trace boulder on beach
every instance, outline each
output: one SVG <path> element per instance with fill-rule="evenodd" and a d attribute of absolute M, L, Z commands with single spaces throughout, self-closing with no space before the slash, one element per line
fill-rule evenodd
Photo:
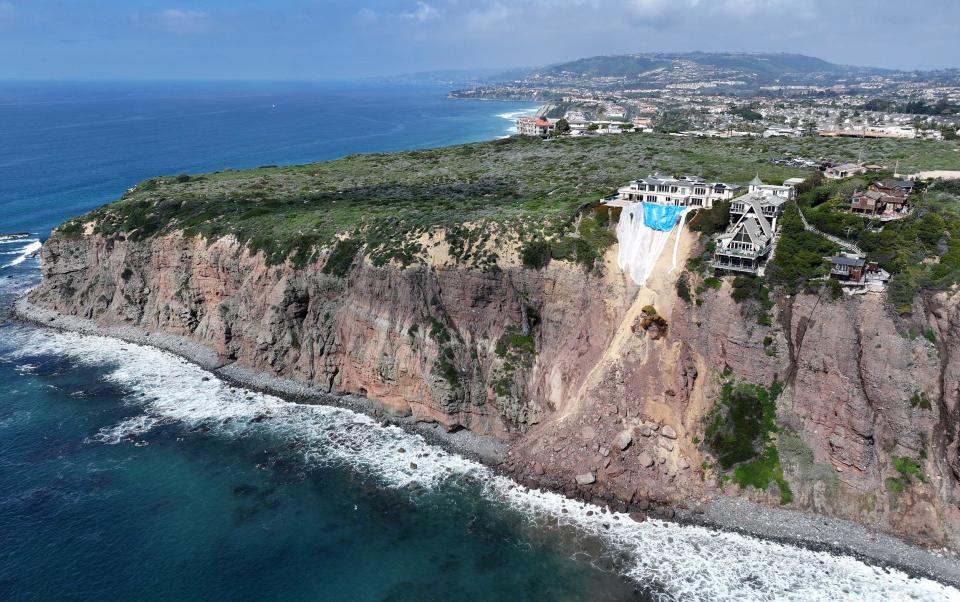
<path fill-rule="evenodd" d="M 590 473 L 578 474 L 575 478 L 577 485 L 589 485 L 595 483 L 596 479 L 595 475 L 591 471 Z"/>

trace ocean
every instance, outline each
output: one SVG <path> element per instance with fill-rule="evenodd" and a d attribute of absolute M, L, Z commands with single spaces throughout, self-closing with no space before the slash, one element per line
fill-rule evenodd
<path fill-rule="evenodd" d="M 168 353 L 111 339 L 54 332 L 17 322 L 8 314 L 12 300 L 38 280 L 37 247 L 55 224 L 118 197 L 128 187 L 149 176 L 316 161 L 354 153 L 446 145 L 506 136 L 515 116 L 536 110 L 534 104 L 447 100 L 444 88 L 344 82 L 319 84 L 217 83 L 0 83 L 0 233 L 25 232 L 26 237 L 0 238 L 0 600 L 174 599 L 303 600 L 724 600 L 947 599 L 956 592 L 938 584 L 843 557 L 717 531 L 654 520 L 642 523 L 549 493 L 526 490 L 470 460 L 431 445 L 422 438 L 344 409 L 300 405 L 233 386 Z"/>

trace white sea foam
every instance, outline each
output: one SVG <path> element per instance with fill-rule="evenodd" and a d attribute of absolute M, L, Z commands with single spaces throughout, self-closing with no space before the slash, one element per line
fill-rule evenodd
<path fill-rule="evenodd" d="M 519 117 L 526 116 L 533 116 L 538 112 L 539 108 L 535 107 L 533 108 L 523 109 L 497 114 L 497 117 L 511 122 L 511 125 L 506 129 L 507 135 L 505 136 L 501 136 L 501 138 L 506 138 L 518 132 L 514 123 Z"/>
<path fill-rule="evenodd" d="M 39 241 L 34 241 L 19 250 L 19 255 L 10 262 L 2 267 L 10 267 L 21 264 L 30 256 L 38 251 L 42 247 L 42 243 Z"/>
<path fill-rule="evenodd" d="M 529 108 L 527 109 L 522 109 L 514 111 L 506 112 L 497 114 L 497 117 L 507 120 L 513 121 L 517 119 L 522 116 L 533 116 L 538 112 L 539 108 Z"/>
<path fill-rule="evenodd" d="M 381 426 L 369 417 L 339 408 L 288 403 L 279 398 L 233 387 L 196 366 L 165 352 L 112 339 L 27 329 L 17 338 L 23 341 L 13 359 L 49 354 L 64 355 L 84 364 L 108 367 L 107 379 L 129 390 L 128 403 L 144 408 L 142 414 L 99 432 L 93 439 L 112 444 L 140 436 L 160 424 L 180 423 L 187 428 L 205 428 L 220 436 L 236 436 L 264 430 L 296 442 L 304 449 L 304 460 L 311 464 L 339 463 L 352 465 L 379 478 L 387 487 L 402 487 L 413 484 L 433 488 L 469 476 L 480 482 L 489 501 L 518 511 L 538 524 L 570 527 L 594 536 L 628 558 L 624 569 L 629 577 L 660 588 L 664 599 L 695 600 L 959 600 L 960 591 L 926 579 L 914 579 L 900 571 L 869 566 L 851 557 L 838 556 L 726 532 L 654 520 L 638 523 L 623 514 L 601 512 L 598 507 L 567 499 L 555 493 L 528 490 L 476 463 L 428 444 L 423 438 L 394 427 Z"/>
<path fill-rule="evenodd" d="M 24 275 L 17 277 L 0 277 L 0 294 L 19 294 L 24 292 L 30 288 L 39 276 L 39 271 Z"/>
<path fill-rule="evenodd" d="M 0 245 L 10 244 L 23 242 L 25 239 L 29 238 L 29 235 L 21 235 L 17 234 L 15 235 L 0 235 Z"/>

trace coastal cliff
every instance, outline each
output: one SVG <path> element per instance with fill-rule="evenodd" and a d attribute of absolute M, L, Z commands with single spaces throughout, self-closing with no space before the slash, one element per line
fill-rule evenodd
<path fill-rule="evenodd" d="M 42 281 L 28 299 L 48 323 L 58 324 L 56 314 L 84 322 L 86 331 L 154 333 L 151 343 L 170 336 L 203 348 L 223 375 L 249 373 L 326 395 L 361 396 L 385 419 L 495 443 L 487 459 L 520 482 L 643 514 L 708 517 L 719 501 L 742 500 L 844 518 L 926 545 L 960 548 L 960 292 L 960 188 L 931 186 L 906 218 L 877 229 L 843 209 L 845 197 L 867 181 L 812 182 L 783 216 L 777 252 L 764 278 L 712 278 L 705 264 L 711 233 L 722 232 L 730 218 L 721 210 L 700 211 L 672 249 L 654 265 L 645 287 L 639 287 L 618 268 L 614 216 L 594 209 L 598 200 L 641 173 L 695 173 L 724 182 L 777 181 L 808 174 L 778 162 L 782 156 L 827 156 L 838 162 L 863 156 L 910 171 L 947 168 L 956 161 L 955 143 L 829 139 L 727 140 L 625 135 L 548 140 L 516 138 L 440 149 L 352 156 L 324 163 L 152 178 L 127 191 L 116 201 L 58 226 L 41 250 Z M 838 237 L 857 235 L 857 244 L 894 277 L 886 293 L 849 297 L 825 280 L 824 255 L 835 252 L 832 242 L 804 229 L 797 207 L 821 230 Z"/>
<path fill-rule="evenodd" d="M 361 394 L 396 415 L 486 435 L 509 445 L 501 467 L 522 482 L 636 511 L 669 512 L 672 507 L 695 506 L 719 494 L 746 496 L 765 504 L 786 506 L 858 521 L 924 545 L 957 547 L 960 540 L 960 413 L 960 294 L 947 292 L 918 298 L 912 318 L 895 317 L 879 294 L 833 300 L 821 293 L 777 297 L 769 326 L 747 317 L 730 295 L 730 284 L 703 289 L 694 304 L 678 298 L 668 258 L 663 256 L 646 288 L 637 288 L 616 269 L 614 245 L 593 270 L 573 261 L 555 260 L 538 270 L 522 265 L 517 250 L 503 249 L 495 266 L 464 266 L 449 261 L 449 249 L 428 253 L 428 260 L 405 267 L 397 260 L 378 265 L 360 254 L 340 275 L 324 270 L 333 251 L 327 248 L 302 265 L 270 262 L 265 254 L 229 235 L 211 239 L 178 231 L 143 237 L 99 233 L 89 226 L 82 232 L 54 233 L 42 249 L 42 282 L 29 298 L 37 306 L 106 326 L 121 325 L 181 335 L 215 350 L 223 362 L 305 384 L 332 394 Z M 770 436 L 777 461 L 763 488 L 739 486 L 708 443 L 711 424 L 731 415 L 716 412 L 726 394 L 741 384 L 771 392 L 777 428 Z M 683 232 L 681 256 L 694 254 L 700 242 L 694 233 Z"/>

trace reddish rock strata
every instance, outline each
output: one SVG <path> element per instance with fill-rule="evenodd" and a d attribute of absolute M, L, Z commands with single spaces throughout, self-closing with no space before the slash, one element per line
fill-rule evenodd
<path fill-rule="evenodd" d="M 495 437 L 511 444 L 503 468 L 522 481 L 644 512 L 705 499 L 717 491 L 715 476 L 701 467 L 710 460 L 702 445 L 704 420 L 719 392 L 720 373 L 767 387 L 777 378 L 787 385 L 778 402 L 778 418 L 789 431 L 779 448 L 795 507 L 858 521 L 927 545 L 957 546 L 960 541 L 960 408 L 960 294 L 942 294 L 917 302 L 922 311 L 909 324 L 893 316 L 876 295 L 833 301 L 807 295 L 779 300 L 770 328 L 744 317 L 726 288 L 704 292 L 701 306 L 678 301 L 665 257 L 650 289 L 636 290 L 610 261 L 599 274 L 559 261 L 540 271 L 513 267 L 484 271 L 442 265 L 380 268 L 358 261 L 345 279 L 322 274 L 322 262 L 297 270 L 287 266 L 268 266 L 227 238 L 213 243 L 172 235 L 137 242 L 96 236 L 69 239 L 53 235 L 42 248 L 43 281 L 30 300 L 43 307 L 113 325 L 122 324 L 185 335 L 248 368 L 310 384 L 330 393 L 360 393 L 398 413 Z M 520 358 L 497 353 L 497 342 L 509 328 L 532 333 L 537 353 Z M 900 476 L 892 464 L 893 456 L 919 458 L 924 480 L 913 478 L 901 492 L 887 491 L 886 480 Z M 774 504 L 779 500 L 772 492 L 739 492 L 728 483 L 722 491 Z M 653 304 L 663 320 L 644 320 L 643 306 Z M 904 336 L 911 326 L 931 336 Z M 921 393 L 930 409 L 915 403 Z"/>

